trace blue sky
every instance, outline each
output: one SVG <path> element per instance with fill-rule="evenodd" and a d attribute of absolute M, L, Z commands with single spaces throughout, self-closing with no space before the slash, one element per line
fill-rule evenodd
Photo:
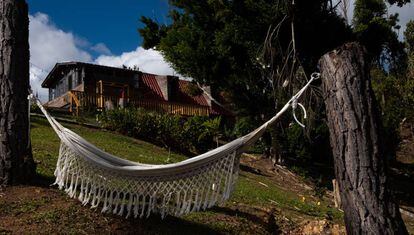
<path fill-rule="evenodd" d="M 117 1 L 103 0 L 28 0 L 30 14 L 33 15 L 38 12 L 47 14 L 57 27 L 65 31 L 71 32 L 88 41 L 93 44 L 98 43 L 103 43 L 115 54 L 119 54 L 123 52 L 135 50 L 138 45 L 141 45 L 142 40 L 137 32 L 137 28 L 142 25 L 139 21 L 140 16 L 143 15 L 157 19 L 161 23 L 167 23 L 167 16 L 169 7 L 167 0 L 121 0 Z"/>

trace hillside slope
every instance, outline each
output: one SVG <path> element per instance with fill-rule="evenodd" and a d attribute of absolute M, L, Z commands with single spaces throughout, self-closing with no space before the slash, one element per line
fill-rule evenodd
<path fill-rule="evenodd" d="M 38 177 L 26 186 L 16 186 L 7 188 L 0 194 L 0 234 L 29 232 L 34 233 L 75 233 L 86 234 L 102 232 L 108 233 L 175 234 L 294 234 L 345 233 L 342 224 L 342 213 L 333 207 L 332 201 L 329 192 L 319 198 L 312 185 L 289 171 L 281 167 L 272 167 L 268 160 L 249 155 L 243 155 L 242 160 L 240 177 L 235 190 L 229 201 L 222 205 L 203 212 L 192 213 L 181 218 L 168 217 L 162 221 L 158 215 L 153 215 L 147 219 L 125 219 L 121 217 L 108 214 L 101 214 L 99 210 L 83 206 L 77 201 L 69 198 L 54 186 L 49 186 L 53 181 L 53 173 L 58 154 L 59 140 L 43 118 L 33 118 L 31 131 L 33 151 L 35 159 L 38 164 Z M 106 151 L 136 161 L 148 163 L 164 163 L 180 161 L 186 157 L 144 142 L 109 132 L 86 128 L 74 125 L 68 125 L 71 129 Z"/>

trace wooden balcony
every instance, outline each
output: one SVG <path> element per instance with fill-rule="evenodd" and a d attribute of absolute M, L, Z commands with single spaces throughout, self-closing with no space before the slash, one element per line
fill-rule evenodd
<path fill-rule="evenodd" d="M 67 93 L 67 97 L 69 102 L 69 111 L 77 116 L 82 111 L 102 111 L 106 109 L 117 108 L 122 106 L 127 107 L 132 107 L 143 108 L 148 110 L 157 112 L 162 113 L 166 113 L 179 115 L 184 116 L 208 116 L 211 114 L 211 110 L 209 106 L 205 106 L 186 104 L 173 102 L 159 101 L 141 100 L 137 98 L 127 97 L 123 99 L 123 106 L 120 98 L 115 96 L 111 96 L 99 94 L 88 94 L 84 92 L 71 90 Z"/>

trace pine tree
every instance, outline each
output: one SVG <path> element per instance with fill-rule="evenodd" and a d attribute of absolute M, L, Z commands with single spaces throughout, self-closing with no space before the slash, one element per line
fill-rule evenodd
<path fill-rule="evenodd" d="M 0 106 L 0 186 L 19 183 L 24 183 L 32 177 L 35 171 L 35 165 L 33 161 L 32 156 L 29 133 L 28 110 L 29 68 L 29 54 L 28 31 L 29 22 L 28 15 L 28 8 L 25 0 L 2 0 L 0 6 L 0 51 L 1 55 L 0 60 L 0 95 L 1 99 Z"/>
<path fill-rule="evenodd" d="M 358 40 L 367 50 L 368 54 L 375 65 L 386 68 L 388 70 L 396 73 L 404 70 L 406 62 L 406 55 L 404 51 L 404 44 L 398 40 L 398 36 L 395 31 L 400 27 L 398 24 L 398 13 L 387 16 L 387 7 L 384 0 L 357 0 L 355 3 L 353 23 L 354 31 Z"/>

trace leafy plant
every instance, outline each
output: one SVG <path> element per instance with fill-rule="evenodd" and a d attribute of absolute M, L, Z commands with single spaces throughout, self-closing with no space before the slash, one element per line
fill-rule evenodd
<path fill-rule="evenodd" d="M 117 131 L 136 138 L 149 141 L 167 148 L 175 149 L 188 154 L 204 152 L 216 146 L 221 133 L 220 126 L 221 122 L 221 118 L 213 118 L 198 116 L 190 117 L 186 118 L 174 115 L 164 114 L 149 111 L 142 109 L 129 108 L 125 109 L 118 109 L 106 111 L 97 116 L 102 127 L 111 130 Z"/>

